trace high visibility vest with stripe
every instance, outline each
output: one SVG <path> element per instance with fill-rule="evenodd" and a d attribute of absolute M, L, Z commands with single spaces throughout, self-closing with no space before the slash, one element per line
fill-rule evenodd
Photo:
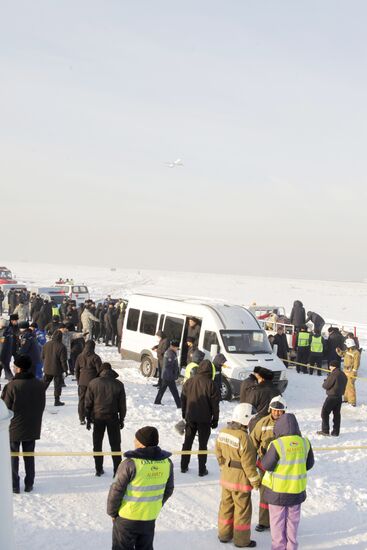
<path fill-rule="evenodd" d="M 194 362 L 191 362 L 186 366 L 185 371 L 184 378 L 184 382 L 185 382 L 194 375 L 196 374 L 196 372 L 192 373 L 192 371 L 194 368 L 197 372 L 198 364 Z M 216 369 L 213 363 L 212 364 L 212 380 L 214 380 L 216 375 Z"/>
<path fill-rule="evenodd" d="M 298 347 L 308 347 L 310 344 L 310 334 L 307 332 L 299 332 L 298 336 L 298 340 L 297 343 Z"/>
<path fill-rule="evenodd" d="M 269 488 L 273 491 L 279 493 L 298 494 L 302 492 L 306 489 L 307 481 L 307 471 L 306 466 L 307 456 L 310 448 L 310 444 L 307 438 L 303 438 L 299 436 L 292 435 L 279 438 L 273 441 L 270 445 L 274 445 L 279 457 L 278 464 L 273 472 L 266 472 L 262 482 L 264 486 Z"/>
<path fill-rule="evenodd" d="M 157 461 L 133 458 L 136 470 L 136 474 L 134 478 L 128 485 L 119 510 L 119 516 L 126 519 L 140 521 L 151 521 L 157 518 L 162 507 L 162 501 L 166 484 L 168 480 L 170 472 L 170 463 L 168 459 Z"/>
<path fill-rule="evenodd" d="M 52 316 L 58 316 L 60 315 L 59 310 L 60 309 L 56 306 L 54 307 L 52 307 Z"/>
<path fill-rule="evenodd" d="M 323 351 L 323 347 L 322 338 L 321 336 L 317 337 L 313 336 L 311 342 L 310 351 L 314 353 L 322 353 Z"/>

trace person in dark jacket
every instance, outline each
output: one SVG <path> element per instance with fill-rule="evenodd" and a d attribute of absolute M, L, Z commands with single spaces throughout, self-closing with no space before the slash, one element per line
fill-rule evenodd
<path fill-rule="evenodd" d="M 64 323 L 62 323 L 59 315 L 54 315 L 51 322 L 46 325 L 44 329 L 46 333 L 49 337 L 53 337 L 52 336 L 56 330 L 59 330 L 65 326 Z"/>
<path fill-rule="evenodd" d="M 135 450 L 124 453 L 125 460 L 121 463 L 109 492 L 107 504 L 107 513 L 111 516 L 113 523 L 113 535 L 112 550 L 153 550 L 155 523 L 161 509 L 173 493 L 174 489 L 174 480 L 173 465 L 170 459 L 171 453 L 161 450 L 159 446 L 159 437 L 158 430 L 150 425 L 141 428 L 136 432 L 134 444 Z M 155 496 L 150 499 L 144 497 L 144 493 L 138 489 L 144 490 L 148 485 Z"/>
<path fill-rule="evenodd" d="M 11 357 L 11 345 L 10 340 L 7 329 L 8 327 L 8 321 L 4 319 L 0 319 L 0 377 L 2 376 L 2 372 L 4 369 L 4 375 L 6 379 L 11 380 L 13 376 L 9 366 Z"/>
<path fill-rule="evenodd" d="M 322 371 L 321 372 L 323 357 L 325 346 L 325 341 L 322 337 L 320 331 L 315 330 L 311 335 L 310 344 L 310 351 L 308 363 L 310 365 L 309 370 L 309 374 L 312 375 L 314 370 L 313 366 L 317 367 L 317 375 L 321 377 Z"/>
<path fill-rule="evenodd" d="M 0 316 L 2 316 L 3 312 L 3 302 L 5 297 L 4 293 L 1 288 L 0 291 Z"/>
<path fill-rule="evenodd" d="M 28 356 L 19 356 L 15 358 L 15 378 L 4 387 L 1 397 L 9 410 L 13 411 L 14 415 L 10 424 L 10 447 L 12 452 L 19 452 L 21 445 L 23 452 L 34 452 L 35 448 L 35 441 L 40 439 L 42 419 L 43 412 L 45 407 L 45 388 L 43 383 L 35 378 L 31 372 L 32 362 Z M 29 492 L 33 489 L 35 474 L 35 464 L 34 457 L 24 457 L 25 477 L 25 492 Z M 12 467 L 12 475 L 13 493 L 20 493 L 19 462 L 18 456 L 11 459 Z"/>
<path fill-rule="evenodd" d="M 248 403 L 252 404 L 254 399 L 254 389 L 258 386 L 258 382 L 257 378 L 254 373 L 250 373 L 250 375 L 241 383 L 240 390 L 240 403 Z"/>
<path fill-rule="evenodd" d="M 102 451 L 103 441 L 105 430 L 107 430 L 111 451 L 121 452 L 121 435 L 120 431 L 124 426 L 124 421 L 126 414 L 126 398 L 124 384 L 117 379 L 117 374 L 112 368 L 110 363 L 103 363 L 98 377 L 91 380 L 87 388 L 85 399 L 85 412 L 87 420 L 87 429 L 91 430 L 91 423 L 93 423 L 93 450 L 96 452 Z M 100 476 L 104 474 L 103 465 L 103 456 L 94 456 L 95 464 L 96 476 Z M 114 476 L 121 461 L 121 455 L 112 456 L 114 471 Z"/>
<path fill-rule="evenodd" d="M 182 449 L 184 451 L 191 450 L 196 434 L 198 433 L 199 443 L 199 450 L 207 450 L 207 445 L 211 432 L 211 428 L 215 429 L 218 425 L 219 415 L 219 407 L 220 395 L 216 386 L 212 379 L 212 363 L 208 360 L 202 360 L 199 366 L 197 373 L 194 377 L 187 380 L 183 387 L 181 396 L 182 416 L 186 423 L 185 430 L 185 437 Z M 207 455 L 203 455 L 198 455 L 199 469 L 199 476 L 204 476 L 209 473 L 206 467 Z M 181 472 L 186 474 L 190 461 L 190 455 L 181 455 Z"/>
<path fill-rule="evenodd" d="M 42 362 L 41 357 L 41 349 L 39 345 L 35 334 L 31 328 L 28 321 L 24 321 L 19 323 L 20 337 L 20 344 L 18 352 L 19 355 L 26 355 L 30 357 L 32 362 L 31 373 L 36 377 L 37 370 Z"/>
<path fill-rule="evenodd" d="M 262 418 L 268 414 L 269 405 L 274 396 L 279 395 L 279 391 L 272 382 L 274 375 L 272 371 L 263 367 L 254 367 L 254 375 L 256 378 L 258 383 L 252 393 L 252 399 L 251 403 L 256 411 L 256 415 L 249 421 L 249 434 L 252 431 L 258 420 Z"/>
<path fill-rule="evenodd" d="M 105 346 L 109 346 L 110 340 L 113 347 L 115 344 L 117 329 L 117 322 L 116 311 L 113 303 L 110 303 L 108 307 L 107 311 L 105 315 L 105 321 L 106 331 Z"/>
<path fill-rule="evenodd" d="M 190 336 L 189 335 L 186 339 L 187 350 L 186 363 L 187 364 L 188 364 L 193 361 L 193 358 L 192 357 L 195 352 L 198 348 L 197 344 L 195 344 L 195 338 Z"/>
<path fill-rule="evenodd" d="M 321 431 L 318 431 L 317 434 L 326 436 L 330 435 L 329 417 L 332 411 L 333 415 L 333 429 L 331 433 L 332 436 L 339 436 L 341 420 L 341 409 L 343 397 L 347 383 L 347 376 L 340 370 L 340 362 L 336 360 L 330 362 L 329 368 L 331 372 L 327 377 L 323 384 L 323 387 L 326 391 L 327 396 L 321 411 L 322 425 Z"/>
<path fill-rule="evenodd" d="M 45 300 L 39 312 L 39 316 L 35 317 L 34 315 L 33 320 L 37 322 L 41 330 L 45 330 L 46 325 L 52 321 L 52 306 L 50 302 Z"/>
<path fill-rule="evenodd" d="M 344 338 L 340 331 L 338 327 L 333 326 L 328 328 L 328 338 L 326 342 L 326 346 L 328 365 L 333 361 L 338 361 L 341 366 L 341 358 L 336 351 L 337 348 L 344 349 Z"/>
<path fill-rule="evenodd" d="M 199 320 L 197 318 L 193 317 L 188 319 L 188 326 L 187 337 L 193 339 L 193 343 L 194 347 L 198 347 L 199 343 L 199 337 L 201 328 L 201 324 Z"/>
<path fill-rule="evenodd" d="M 296 359 L 296 370 L 299 374 L 301 372 L 307 374 L 307 367 L 310 351 L 310 346 L 311 336 L 306 325 L 302 325 L 296 337 L 296 350 L 297 354 Z"/>
<path fill-rule="evenodd" d="M 325 323 L 324 319 L 318 314 L 314 312 L 308 310 L 307 314 L 307 318 L 305 324 L 307 324 L 310 320 L 313 324 L 313 327 L 314 331 L 319 332 L 321 333 L 323 326 L 324 328 Z"/>
<path fill-rule="evenodd" d="M 19 336 L 18 318 L 18 314 L 12 314 L 9 318 L 9 324 L 5 328 L 3 334 L 3 344 L 1 352 L 1 363 L 4 369 L 5 377 L 7 380 L 11 380 L 14 377 L 10 369 L 10 362 L 12 357 L 15 358 L 17 354 L 19 345 L 18 334 Z"/>
<path fill-rule="evenodd" d="M 290 350 L 289 348 L 286 334 L 284 332 L 284 328 L 282 325 L 278 325 L 277 329 L 277 333 L 274 336 L 274 338 L 273 345 L 277 345 L 277 356 L 283 361 L 288 359 L 288 354 Z M 288 369 L 288 364 L 289 363 L 285 362 L 285 365 Z"/>
<path fill-rule="evenodd" d="M 306 320 L 305 311 L 305 310 L 301 301 L 297 300 L 295 301 L 294 301 L 290 316 L 290 324 L 294 325 L 295 331 L 296 332 L 298 332 L 303 325 L 305 325 Z"/>
<path fill-rule="evenodd" d="M 164 357 L 165 353 L 169 347 L 169 341 L 166 335 L 162 330 L 158 330 L 156 335 L 159 339 L 159 343 L 151 349 L 156 351 L 158 363 L 158 383 L 153 385 L 155 387 L 160 387 L 162 380 L 162 373 Z"/>
<path fill-rule="evenodd" d="M 176 404 L 177 408 L 181 408 L 180 396 L 179 396 L 176 384 L 179 374 L 179 367 L 177 353 L 180 344 L 179 344 L 178 340 L 172 339 L 170 342 L 170 346 L 164 355 L 162 373 L 162 379 L 161 386 L 159 387 L 157 395 L 154 402 L 155 405 L 162 405 L 161 401 L 167 388 L 169 388 Z"/>
<path fill-rule="evenodd" d="M 275 438 L 270 444 L 265 455 L 261 460 L 261 466 L 266 472 L 262 482 L 264 488 L 264 499 L 269 505 L 270 524 L 272 543 L 272 548 L 279 550 L 298 549 L 297 534 L 300 518 L 301 504 L 306 498 L 307 471 L 314 466 L 314 457 L 311 445 L 307 438 L 302 437 L 296 418 L 293 414 L 286 413 L 277 420 L 273 430 Z"/>
<path fill-rule="evenodd" d="M 65 404 L 59 400 L 62 392 L 63 380 L 63 374 L 68 372 L 67 355 L 67 351 L 66 347 L 62 342 L 62 333 L 58 330 L 53 335 L 51 340 L 45 344 L 42 350 L 42 359 L 44 366 L 44 376 L 43 381 L 47 390 L 52 380 L 54 380 L 54 395 L 55 399 L 54 406 L 62 406 Z"/>
<path fill-rule="evenodd" d="M 85 424 L 85 408 L 84 406 L 85 396 L 89 382 L 98 376 L 101 371 L 102 363 L 100 356 L 95 353 L 95 342 L 92 340 L 88 340 L 85 345 L 84 349 L 77 357 L 75 365 L 75 376 L 78 383 L 78 394 L 79 398 L 78 409 L 79 419 L 81 424 Z"/>
<path fill-rule="evenodd" d="M 227 360 L 225 356 L 221 353 L 219 353 L 214 357 L 213 362 L 213 364 L 215 368 L 215 375 L 214 382 L 216 386 L 219 393 L 221 400 L 222 374 L 222 369 L 224 366 Z"/>

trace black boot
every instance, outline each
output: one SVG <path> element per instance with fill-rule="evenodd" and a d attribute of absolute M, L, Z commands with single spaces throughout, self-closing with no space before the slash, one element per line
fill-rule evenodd
<path fill-rule="evenodd" d="M 54 399 L 56 400 L 55 401 L 54 406 L 63 406 L 66 404 L 63 402 L 61 402 L 59 397 Z"/>

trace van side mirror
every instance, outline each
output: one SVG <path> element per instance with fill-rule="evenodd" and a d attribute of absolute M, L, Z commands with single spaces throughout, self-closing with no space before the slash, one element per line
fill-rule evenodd
<path fill-rule="evenodd" d="M 214 358 L 218 353 L 218 345 L 216 344 L 212 344 L 210 348 L 210 355 L 213 360 Z"/>

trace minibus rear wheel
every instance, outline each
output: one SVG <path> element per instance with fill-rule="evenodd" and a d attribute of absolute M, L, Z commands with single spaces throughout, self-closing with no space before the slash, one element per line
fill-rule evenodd
<path fill-rule="evenodd" d="M 146 355 L 142 357 L 141 362 L 140 369 L 142 374 L 146 377 L 150 377 L 154 375 L 154 367 L 152 358 L 147 355 Z"/>
<path fill-rule="evenodd" d="M 222 375 L 221 390 L 221 396 L 222 400 L 225 400 L 230 401 L 232 398 L 232 390 L 230 385 L 226 378 L 223 376 Z"/>

